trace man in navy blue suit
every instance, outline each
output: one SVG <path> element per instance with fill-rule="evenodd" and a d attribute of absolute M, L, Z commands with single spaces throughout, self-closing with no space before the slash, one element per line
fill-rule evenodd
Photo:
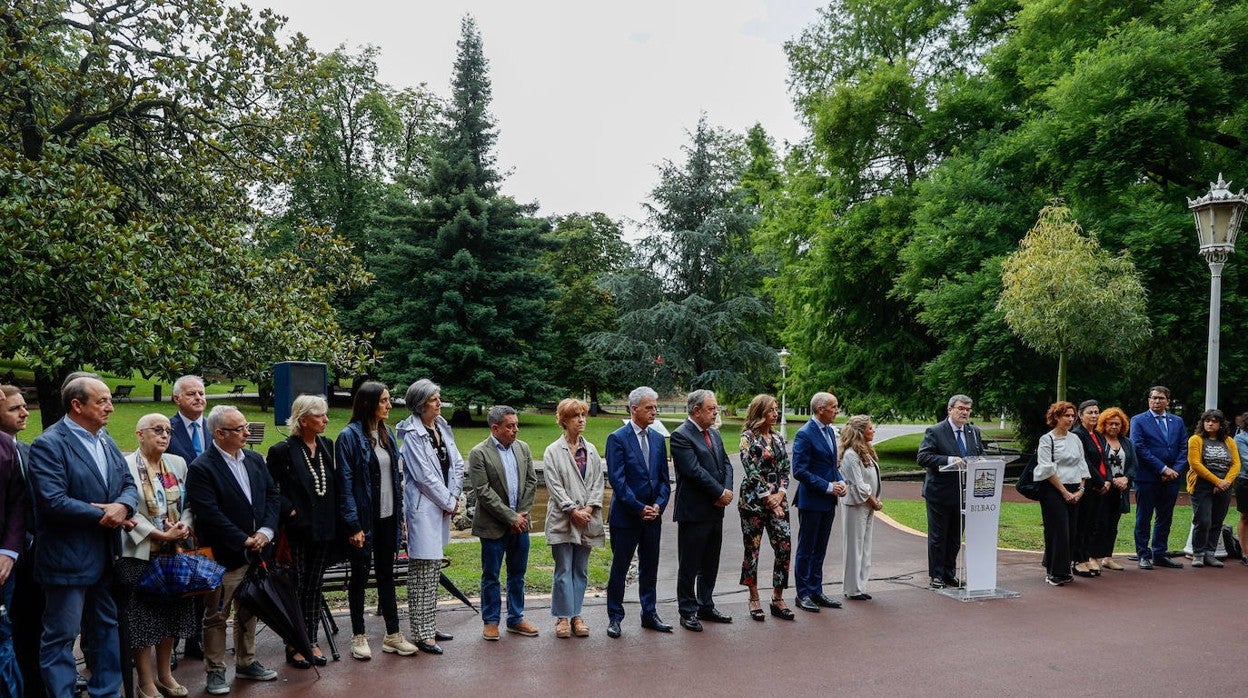
<path fill-rule="evenodd" d="M 1136 519 L 1134 534 L 1139 568 L 1152 569 L 1156 566 L 1182 569 L 1182 563 L 1172 561 L 1166 554 L 1173 512 L 1179 489 L 1180 479 L 1187 464 L 1187 437 L 1182 420 L 1167 411 L 1170 401 L 1170 390 L 1164 386 L 1153 386 L 1148 393 L 1149 409 L 1131 418 L 1130 437 L 1137 453 L 1138 465 L 1134 480 L 1137 498 Z M 1152 540 L 1150 545 L 1149 531 L 1152 524 Z"/>
<path fill-rule="evenodd" d="M 172 399 L 178 409 L 170 418 L 171 436 L 167 452 L 182 457 L 188 465 L 194 462 L 212 442 L 212 435 L 206 428 L 204 413 L 206 406 L 206 393 L 203 381 L 199 376 L 187 374 L 180 377 L 173 384 Z M 183 654 L 189 658 L 204 659 L 201 639 L 203 612 L 203 596 L 195 598 L 196 616 L 196 628 L 192 636 L 186 639 Z M 173 665 L 177 663 L 175 654 Z"/>
<path fill-rule="evenodd" d="M 847 488 L 837 465 L 837 436 L 832 425 L 839 411 L 839 401 L 830 392 L 818 392 L 812 398 L 810 404 L 812 419 L 795 434 L 792 450 L 792 473 L 798 484 L 795 502 L 798 510 L 799 524 L 795 568 L 796 604 L 801 610 L 819 613 L 820 607 L 840 608 L 842 604 L 823 593 L 823 567 L 839 497 L 846 494 Z"/>
<path fill-rule="evenodd" d="M 947 406 L 948 418 L 926 429 L 917 454 L 917 463 L 926 470 L 922 493 L 924 498 L 928 524 L 928 562 L 931 588 L 960 587 L 961 582 L 956 575 L 957 559 L 961 546 L 962 510 L 962 486 L 959 471 L 964 471 L 967 457 L 983 456 L 983 440 L 979 429 L 969 423 L 973 405 L 972 399 L 968 395 L 958 394 L 948 399 Z"/>
<path fill-rule="evenodd" d="M 663 632 L 671 632 L 673 628 L 658 617 L 656 587 L 662 515 L 671 494 L 664 435 L 650 427 L 657 415 L 657 392 L 642 385 L 629 394 L 630 422 L 608 436 L 606 444 L 607 476 L 614 492 L 609 514 L 610 539 L 613 556 L 607 592 L 608 635 L 615 639 L 622 635 L 620 624 L 624 616 L 623 601 L 626 577 L 635 552 L 638 556 L 638 591 L 642 609 L 641 622 L 643 627 Z"/>
<path fill-rule="evenodd" d="M 728 624 L 733 620 L 714 606 L 714 591 L 722 546 L 722 527 L 725 509 L 733 500 L 733 472 L 719 432 L 713 428 L 719 409 L 715 394 L 708 390 L 695 390 L 687 396 L 688 417 L 671 435 L 672 458 L 676 474 L 676 485 L 674 520 L 678 523 L 678 555 L 677 596 L 681 626 L 691 631 L 702 632 L 701 620 Z"/>
<path fill-rule="evenodd" d="M 122 667 L 116 605 L 109 588 L 113 560 L 120 551 L 119 529 L 132 517 L 138 501 L 138 491 L 118 447 L 104 429 L 113 410 L 109 388 L 97 378 L 81 377 L 68 380 L 61 392 L 65 417 L 36 439 L 31 446 L 28 473 L 38 510 L 35 579 L 44 585 L 46 601 L 40 656 L 41 671 L 48 696 L 73 696 L 77 675 L 73 647 L 80 628 L 93 651 L 87 655 L 91 678 L 87 687 L 91 696 L 116 696 L 122 685 Z"/>

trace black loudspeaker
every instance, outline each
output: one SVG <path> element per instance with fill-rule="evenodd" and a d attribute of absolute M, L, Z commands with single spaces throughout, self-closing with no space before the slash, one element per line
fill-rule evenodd
<path fill-rule="evenodd" d="M 292 404 L 295 398 L 301 395 L 316 395 L 328 398 L 328 369 L 325 363 L 288 361 L 274 364 L 274 419 L 276 425 L 284 426 L 290 417 Z"/>

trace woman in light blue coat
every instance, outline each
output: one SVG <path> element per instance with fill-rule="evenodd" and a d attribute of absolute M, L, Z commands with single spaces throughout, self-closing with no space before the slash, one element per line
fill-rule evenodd
<path fill-rule="evenodd" d="M 449 423 L 441 415 L 440 387 L 427 378 L 413 383 L 406 392 L 405 402 L 412 415 L 397 425 L 404 471 L 404 510 L 407 526 L 407 548 L 409 559 L 408 593 L 409 617 L 413 639 L 420 650 L 432 654 L 442 654 L 435 622 L 437 591 L 443 557 L 443 546 L 449 542 L 451 519 L 456 510 L 463 483 L 464 462 L 456 446 Z"/>

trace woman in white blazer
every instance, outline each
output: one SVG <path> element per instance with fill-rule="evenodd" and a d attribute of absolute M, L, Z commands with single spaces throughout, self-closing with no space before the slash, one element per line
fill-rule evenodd
<path fill-rule="evenodd" d="M 404 510 L 407 527 L 407 548 L 409 559 L 408 595 L 411 632 L 418 650 L 432 654 L 442 654 L 435 622 L 437 590 L 443 557 L 443 546 L 450 540 L 450 524 L 463 487 L 464 462 L 456 446 L 449 423 L 441 415 L 440 387 L 427 378 L 412 383 L 405 394 L 405 404 L 413 413 L 395 427 L 402 444 L 400 454 L 404 470 Z M 383 651 L 392 651 L 383 645 Z"/>
<path fill-rule="evenodd" d="M 181 457 L 166 453 L 172 433 L 169 418 L 153 413 L 141 417 L 136 426 L 139 448 L 125 459 L 139 492 L 139 503 L 133 515 L 135 526 L 122 536 L 122 556 L 116 565 L 120 581 L 130 592 L 123 614 L 128 626 L 129 649 L 133 652 L 138 678 L 135 688 L 138 698 L 155 698 L 159 696 L 186 696 L 189 691 L 172 676 L 170 660 L 175 638 L 192 638 L 197 631 L 193 598 L 168 599 L 138 591 L 134 588 L 145 571 L 153 554 L 173 549 L 190 534 L 193 518 L 185 494 L 186 463 Z M 153 671 L 153 647 L 155 647 L 155 671 Z"/>
<path fill-rule="evenodd" d="M 605 479 L 603 463 L 594 445 L 583 438 L 589 409 L 586 402 L 568 397 L 557 405 L 557 421 L 564 431 L 563 436 L 547 447 L 543 457 L 543 472 L 549 497 L 545 527 L 547 542 L 551 546 L 555 567 L 553 578 L 551 613 L 556 619 L 556 638 L 588 637 L 589 629 L 580 615 L 586 587 L 589 556 L 592 548 L 603 546 L 605 538 L 601 512 Z"/>
<path fill-rule="evenodd" d="M 870 576 L 874 514 L 884 508 L 880 499 L 881 487 L 877 455 L 871 443 L 874 437 L 874 426 L 867 415 L 857 415 L 850 418 L 841 430 L 839 449 L 841 459 L 839 468 L 847 487 L 847 494 L 840 499 L 844 536 L 843 591 L 847 598 L 858 601 L 872 599 L 866 588 Z"/>

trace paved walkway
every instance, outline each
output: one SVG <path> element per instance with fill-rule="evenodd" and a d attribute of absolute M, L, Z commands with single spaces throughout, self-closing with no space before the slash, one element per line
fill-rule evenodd
<path fill-rule="evenodd" d="M 882 524 L 876 527 L 871 602 L 847 602 L 843 610 L 799 614 L 796 622 L 749 620 L 744 587 L 737 585 L 742 548 L 735 506 L 729 509 L 717 593 L 719 607 L 736 619 L 732 625 L 707 624 L 706 632 L 665 635 L 639 628 L 635 589 L 630 588 L 623 639 L 607 638 L 604 596 L 587 599 L 585 615 L 593 634 L 587 639 L 556 640 L 546 598 L 529 598 L 525 616 L 543 631 L 538 639 L 506 634 L 494 644 L 480 639 L 480 618 L 459 604 L 444 604 L 439 613 L 439 628 L 457 635 L 441 657 L 422 655 L 404 658 L 380 653 L 381 619 L 369 618 L 374 660 L 362 663 L 349 658 L 349 622 L 339 617 L 344 659 L 321 669 L 321 676 L 283 666 L 280 643 L 270 634 L 261 635 L 260 659 L 279 670 L 279 681 L 263 684 L 235 681 L 233 696 L 340 696 L 363 690 L 373 695 L 517 696 L 576 695 L 638 696 L 843 695 L 898 696 L 1237 695 L 1248 674 L 1240 655 L 1248 634 L 1241 603 L 1248 585 L 1248 567 L 1229 563 L 1226 568 L 1111 572 L 1061 588 L 1045 586 L 1038 553 L 1001 552 L 998 585 L 1021 593 L 1017 599 L 964 603 L 926 589 L 926 540 Z M 676 526 L 670 522 L 670 506 L 659 573 L 660 615 L 675 625 Z M 827 593 L 839 597 L 842 544 L 837 523 L 826 569 Z M 176 672 L 197 696 L 203 687 L 202 671 L 191 661 Z M 767 570 L 772 556 L 765 545 L 761 569 Z"/>

